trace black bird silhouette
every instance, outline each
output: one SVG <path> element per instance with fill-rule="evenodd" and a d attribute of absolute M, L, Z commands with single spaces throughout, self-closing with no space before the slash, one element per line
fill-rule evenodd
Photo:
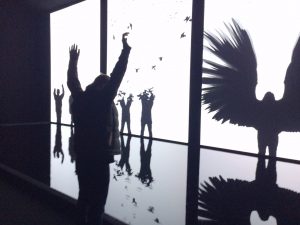
<path fill-rule="evenodd" d="M 154 70 L 156 70 L 156 65 L 153 65 L 152 68 Z"/>
<path fill-rule="evenodd" d="M 159 57 L 159 60 L 162 61 L 163 57 Z"/>
<path fill-rule="evenodd" d="M 192 21 L 191 17 L 190 16 L 186 16 L 184 20 L 186 22 Z"/>
<path fill-rule="evenodd" d="M 204 59 L 205 64 L 203 70 L 204 75 L 203 84 L 208 85 L 203 88 L 202 103 L 207 106 L 209 113 L 214 112 L 213 119 L 224 122 L 228 121 L 232 124 L 255 128 L 258 132 L 258 146 L 259 154 L 265 155 L 267 147 L 269 148 L 269 155 L 276 156 L 279 133 L 283 131 L 290 132 L 300 132 L 300 40 L 299 38 L 294 48 L 291 61 L 286 71 L 284 96 L 281 100 L 276 101 L 274 96 L 271 92 L 267 92 L 261 102 L 256 99 L 255 90 L 257 83 L 257 63 L 255 53 L 247 31 L 241 28 L 239 24 L 232 18 L 232 24 L 225 24 L 230 36 L 220 31 L 218 36 L 205 32 L 205 38 L 209 41 L 209 45 L 205 48 L 224 63 L 220 63 Z"/>
<path fill-rule="evenodd" d="M 134 69 L 136 70 L 137 73 L 140 69 L 141 68 L 139 68 Z"/>
<path fill-rule="evenodd" d="M 180 37 L 181 38 L 187 37 L 186 36 L 185 32 L 183 32 Z"/>

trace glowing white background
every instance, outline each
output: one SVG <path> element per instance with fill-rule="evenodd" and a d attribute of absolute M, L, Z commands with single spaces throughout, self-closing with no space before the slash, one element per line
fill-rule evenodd
<path fill-rule="evenodd" d="M 299 10 L 300 6 L 299 1 L 295 0 L 289 0 L 285 1 L 277 0 L 266 0 L 262 1 L 258 0 L 228 0 L 224 1 L 218 0 L 210 0 L 205 2 L 205 30 L 211 32 L 218 30 L 225 30 L 223 22 L 230 22 L 233 17 L 249 32 L 257 58 L 258 84 L 256 88 L 256 94 L 258 99 L 262 99 L 264 95 L 267 91 L 271 91 L 278 100 L 282 97 L 284 89 L 284 81 L 286 70 L 291 58 L 292 51 L 295 45 L 299 35 L 300 29 L 298 25 L 300 18 Z M 240 127 L 226 123 L 222 125 L 221 123 L 211 119 L 213 114 L 208 114 L 202 107 L 201 130 L 201 144 L 206 145 L 257 153 L 257 133 L 254 128 Z M 300 140 L 300 134 L 282 132 L 279 136 L 279 143 L 277 152 L 277 156 L 289 158 L 300 159 L 300 152 L 299 148 Z M 204 50 L 204 57 L 210 57 L 208 53 Z"/>
<path fill-rule="evenodd" d="M 69 99 L 70 93 L 66 85 L 67 79 L 67 73 L 69 58 L 69 48 L 73 43 L 77 44 L 80 49 L 80 53 L 78 65 L 78 75 L 83 89 L 94 80 L 96 76 L 100 74 L 100 26 L 99 22 L 100 14 L 100 0 L 89 0 L 58 11 L 51 13 L 51 92 L 51 121 L 56 122 L 55 104 L 53 96 L 53 88 L 60 88 L 61 91 L 61 85 L 64 84 L 65 94 L 62 106 L 62 123 L 70 123 L 69 104 Z"/>
<path fill-rule="evenodd" d="M 130 92 L 135 96 L 131 108 L 131 129 L 133 134 L 140 134 L 141 105 L 140 100 L 136 96 L 144 90 L 153 87 L 155 98 L 152 110 L 153 132 L 153 136 L 160 138 L 187 142 L 188 128 L 188 109 L 190 50 L 190 43 L 191 23 L 183 21 L 187 16 L 191 16 L 192 8 L 192 0 L 179 1 L 169 0 L 136 1 L 128 0 L 114 0 L 108 2 L 108 72 L 111 72 L 119 55 L 119 50 L 121 47 L 121 36 L 123 32 L 130 31 L 129 42 L 132 47 L 126 74 L 120 88 L 127 93 L 126 98 Z M 187 36 L 184 38 L 179 38 L 184 31 Z M 156 70 L 152 70 L 152 65 L 156 65 Z M 146 127 L 144 135 L 148 135 L 148 131 Z M 138 74 L 135 68 L 140 68 Z M 158 57 L 163 57 L 161 62 Z M 132 23 L 132 29 L 128 26 Z"/>

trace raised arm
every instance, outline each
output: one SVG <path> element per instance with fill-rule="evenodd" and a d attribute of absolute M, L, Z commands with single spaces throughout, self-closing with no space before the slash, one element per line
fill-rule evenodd
<path fill-rule="evenodd" d="M 77 95 L 81 92 L 83 91 L 81 87 L 81 86 L 80 82 L 78 78 L 77 65 L 80 52 L 80 51 L 77 46 L 77 45 L 73 44 L 69 49 L 70 58 L 69 61 L 69 65 L 67 75 L 67 85 L 73 97 Z"/>
<path fill-rule="evenodd" d="M 131 48 L 128 44 L 127 41 L 127 37 L 128 33 L 124 33 L 122 36 L 123 49 L 119 57 L 119 59 L 110 75 L 111 77 L 109 82 L 106 87 L 113 100 L 117 94 L 118 89 L 125 74 L 127 67 L 127 66 L 129 55 Z"/>
<path fill-rule="evenodd" d="M 65 92 L 64 91 L 64 86 L 62 84 L 62 95 L 61 93 L 62 97 L 63 98 Z"/>

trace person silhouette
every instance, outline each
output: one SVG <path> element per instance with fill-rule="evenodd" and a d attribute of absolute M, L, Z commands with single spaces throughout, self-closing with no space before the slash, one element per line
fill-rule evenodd
<path fill-rule="evenodd" d="M 76 170 L 79 186 L 79 193 L 77 203 L 78 216 L 77 220 L 78 224 L 97 225 L 103 224 L 103 217 L 108 191 L 110 177 L 109 164 L 114 162 L 114 157 L 110 150 L 116 146 L 113 146 L 114 136 L 113 132 L 115 129 L 114 125 L 116 125 L 114 111 L 115 111 L 113 102 L 126 71 L 129 56 L 131 48 L 127 42 L 127 37 L 128 33 L 124 33 L 122 37 L 123 48 L 116 64 L 110 76 L 104 74 L 98 75 L 91 84 L 86 87 L 85 91 L 82 90 L 78 77 L 77 66 L 80 51 L 75 44 L 70 47 L 69 51 L 70 55 L 67 84 L 73 98 L 72 111 L 74 122 L 74 150 L 76 154 Z"/>
<path fill-rule="evenodd" d="M 57 119 L 57 123 L 61 123 L 62 106 L 62 100 L 64 96 L 64 87 L 62 84 L 62 92 L 60 95 L 60 90 L 55 88 L 54 89 L 53 94 L 55 102 L 56 110 Z"/>
<path fill-rule="evenodd" d="M 127 131 L 129 135 L 131 134 L 130 121 L 130 108 L 133 101 L 133 96 L 134 95 L 130 94 L 127 99 L 127 102 L 125 102 L 124 96 L 119 100 L 118 101 L 120 104 L 122 110 L 121 127 L 120 132 L 123 133 L 125 125 L 126 122 L 127 126 Z"/>
<path fill-rule="evenodd" d="M 154 95 L 151 89 L 147 90 L 143 90 L 145 91 L 143 93 L 138 95 L 139 99 L 140 99 L 142 104 L 141 123 L 141 136 L 145 136 L 144 135 L 145 126 L 147 125 L 148 129 L 149 137 L 152 137 L 152 114 L 151 112 L 155 96 Z"/>

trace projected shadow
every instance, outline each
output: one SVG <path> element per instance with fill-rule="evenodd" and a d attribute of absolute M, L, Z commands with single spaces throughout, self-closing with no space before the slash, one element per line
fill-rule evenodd
<path fill-rule="evenodd" d="M 56 128 L 55 143 L 53 151 L 54 158 L 61 158 L 61 163 L 65 162 L 64 161 L 64 153 L 62 147 L 62 140 L 61 129 L 61 125 L 59 124 L 57 124 Z"/>
<path fill-rule="evenodd" d="M 224 122 L 228 121 L 232 124 L 255 128 L 258 132 L 257 138 L 259 154 L 265 155 L 268 147 L 270 156 L 276 156 L 279 133 L 283 131 L 290 132 L 300 131 L 300 41 L 298 40 L 292 54 L 292 58 L 287 70 L 285 80 L 285 91 L 282 99 L 277 101 L 271 92 L 267 92 L 261 101 L 256 99 L 255 91 L 257 83 L 257 63 L 255 53 L 249 35 L 234 19 L 231 24 L 226 24 L 228 35 L 223 32 L 218 32 L 219 36 L 205 32 L 205 37 L 208 41 L 210 45 L 205 47 L 213 56 L 217 57 L 220 62 L 204 59 L 203 78 L 203 84 L 207 86 L 203 87 L 202 101 L 209 113 L 214 113 L 213 119 Z M 276 46 L 274 46 L 274 53 L 276 54 Z"/>
<path fill-rule="evenodd" d="M 141 161 L 140 169 L 139 173 L 136 176 L 141 182 L 143 184 L 147 187 L 149 187 L 153 181 L 152 173 L 150 165 L 151 164 L 152 148 L 152 139 L 149 139 L 148 142 L 147 149 L 145 149 L 144 138 L 140 138 L 140 163 Z"/>
<path fill-rule="evenodd" d="M 57 119 L 57 123 L 61 123 L 62 107 L 62 102 L 64 95 L 64 87 L 62 84 L 62 93 L 60 93 L 60 90 L 55 88 L 54 89 L 53 94 L 55 102 L 55 107 Z"/>
<path fill-rule="evenodd" d="M 212 221 L 208 224 L 239 225 L 250 224 L 250 217 L 257 213 L 260 221 L 266 221 L 273 217 L 276 219 L 278 225 L 285 224 L 293 225 L 299 224 L 300 220 L 300 193 L 295 192 L 278 186 L 277 183 L 276 161 L 274 159 L 270 159 L 266 168 L 266 160 L 263 158 L 258 158 L 255 180 L 251 181 L 252 182 L 236 179 L 225 179 L 221 176 L 217 177 L 209 177 L 209 181 L 205 181 L 199 188 L 198 201 L 198 214 L 200 221 L 204 219 Z"/>
<path fill-rule="evenodd" d="M 130 118 L 130 108 L 133 101 L 133 96 L 131 93 L 127 98 L 127 99 L 126 103 L 124 97 L 126 93 L 121 91 L 119 91 L 118 95 L 121 99 L 118 100 L 117 104 L 120 104 L 122 112 L 121 125 L 121 127 L 120 132 L 123 133 L 124 131 L 125 123 L 127 126 L 127 130 L 128 134 L 131 134 L 131 130 L 130 123 L 131 123 Z"/>
<path fill-rule="evenodd" d="M 142 106 L 141 119 L 141 131 L 140 135 L 143 136 L 144 136 L 144 132 L 146 125 L 147 125 L 149 136 L 150 137 L 152 137 L 152 110 L 154 99 L 155 97 L 153 93 L 152 88 L 148 89 L 143 91 L 145 92 L 139 94 L 138 96 L 141 101 Z"/>

